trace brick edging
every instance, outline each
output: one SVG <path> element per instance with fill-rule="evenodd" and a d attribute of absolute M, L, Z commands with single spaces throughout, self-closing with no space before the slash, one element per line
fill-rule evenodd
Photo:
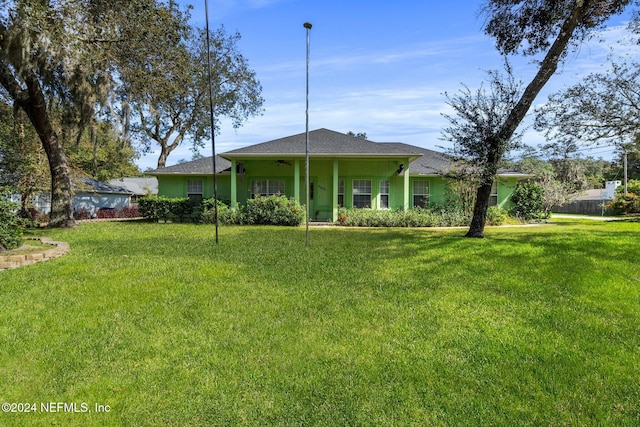
<path fill-rule="evenodd" d="M 2 270 L 20 267 L 51 259 L 57 258 L 69 253 L 70 247 L 68 243 L 55 241 L 47 237 L 32 238 L 31 240 L 38 240 L 42 243 L 52 245 L 52 248 L 43 248 L 42 251 L 19 255 L 0 255 L 0 271 Z"/>

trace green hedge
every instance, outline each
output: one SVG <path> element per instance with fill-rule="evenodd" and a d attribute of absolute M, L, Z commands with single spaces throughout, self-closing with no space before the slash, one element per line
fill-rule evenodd
<path fill-rule="evenodd" d="M 305 214 L 303 209 L 299 203 L 288 199 L 284 196 L 268 196 L 248 200 L 246 205 L 240 206 L 236 210 L 232 210 L 226 203 L 218 200 L 218 219 L 220 224 L 252 225 L 274 225 L 297 226 L 304 222 Z M 215 212 L 213 199 L 205 199 L 199 202 L 194 202 L 187 198 L 171 198 L 164 196 L 158 197 L 146 197 L 139 200 L 138 209 L 142 217 L 151 221 L 191 221 L 211 224 L 215 222 Z"/>
<path fill-rule="evenodd" d="M 341 208 L 338 213 L 338 219 L 337 224 L 348 226 L 377 227 L 423 227 L 446 226 L 468 226 L 471 218 L 460 210 L 450 209 L 434 209 L 416 208 L 405 211 L 361 209 L 349 209 Z"/>
<path fill-rule="evenodd" d="M 289 200 L 286 196 L 271 196 L 267 197 L 258 197 L 247 201 L 246 205 L 241 205 L 235 210 L 230 209 L 226 204 L 218 203 L 218 221 L 222 224 L 249 225 L 266 225 L 299 226 L 304 222 L 305 216 L 304 210 L 298 202 Z M 203 223 L 215 223 L 215 215 L 212 202 L 206 204 L 201 219 Z"/>
<path fill-rule="evenodd" d="M 138 204 L 138 210 L 143 218 L 153 221 L 163 220 L 164 222 L 173 221 L 177 221 L 184 222 L 185 220 L 190 221 L 198 219 L 195 215 L 199 212 L 199 203 L 194 203 L 190 198 L 171 198 L 164 196 L 158 197 L 147 197 L 139 199 Z"/>

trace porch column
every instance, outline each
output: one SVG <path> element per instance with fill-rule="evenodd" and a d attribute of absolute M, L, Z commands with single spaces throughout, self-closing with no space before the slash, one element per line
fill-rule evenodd
<path fill-rule="evenodd" d="M 409 162 L 407 158 L 405 165 L 404 172 L 404 198 L 403 202 L 404 206 L 404 210 L 406 211 L 410 208 L 409 197 L 410 183 L 409 179 L 410 171 Z"/>
<path fill-rule="evenodd" d="M 294 200 L 300 203 L 300 162 L 297 158 L 294 162 Z"/>
<path fill-rule="evenodd" d="M 231 195 L 231 209 L 234 210 L 236 209 L 237 201 L 237 162 L 234 160 L 232 160 L 231 165 L 231 192 L 230 197 Z"/>
<path fill-rule="evenodd" d="M 338 176 L 339 178 L 338 160 L 334 158 L 333 165 L 333 177 L 332 188 L 333 186 L 332 193 L 332 221 L 335 222 L 338 220 L 338 193 L 339 181 Z"/>

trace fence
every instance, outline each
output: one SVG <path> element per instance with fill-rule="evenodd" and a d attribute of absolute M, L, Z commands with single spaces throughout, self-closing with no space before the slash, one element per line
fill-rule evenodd
<path fill-rule="evenodd" d="M 559 207 L 557 206 L 552 209 L 552 212 L 559 213 L 584 214 L 599 215 L 603 214 L 603 203 L 606 203 L 608 201 L 598 200 L 577 200 L 564 205 Z"/>

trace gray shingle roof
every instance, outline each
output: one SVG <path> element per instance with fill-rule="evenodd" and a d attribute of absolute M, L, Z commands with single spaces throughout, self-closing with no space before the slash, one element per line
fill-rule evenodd
<path fill-rule="evenodd" d="M 443 175 L 452 171 L 455 161 L 452 157 L 444 153 L 403 143 L 395 142 L 379 143 L 322 128 L 309 132 L 309 151 L 311 157 L 387 157 L 410 158 L 410 175 Z M 228 159 L 282 157 L 286 158 L 305 156 L 306 133 L 301 133 L 296 135 L 265 142 L 226 152 L 217 156 L 216 165 L 217 173 L 230 172 L 231 163 Z M 204 175 L 212 173 L 212 156 L 147 172 L 151 175 L 173 174 L 184 175 Z M 529 176 L 515 171 L 498 170 L 500 175 Z"/>
<path fill-rule="evenodd" d="M 421 156 L 410 163 L 410 174 L 427 175 L 440 175 L 450 172 L 454 164 L 453 158 L 443 153 L 402 143 L 387 143 L 384 145 L 390 145 L 395 146 L 408 152 L 414 153 L 419 152 Z"/>
<path fill-rule="evenodd" d="M 109 184 L 125 188 L 134 194 L 139 196 L 143 196 L 148 194 L 157 195 L 158 191 L 158 182 L 156 177 L 125 177 L 110 180 Z"/>
<path fill-rule="evenodd" d="M 413 153 L 392 144 L 378 143 L 371 141 L 326 129 L 319 129 L 309 132 L 309 154 L 314 157 L 323 156 L 393 157 L 417 157 L 421 155 L 415 149 Z M 220 154 L 228 159 L 246 157 L 274 157 L 281 156 L 296 157 L 305 155 L 306 132 L 295 135 L 245 147 Z"/>
<path fill-rule="evenodd" d="M 186 162 L 163 168 L 160 168 L 146 173 L 151 175 L 164 174 L 195 175 L 212 174 L 213 168 L 212 156 L 208 157 L 202 158 L 190 162 Z M 216 174 L 229 171 L 230 172 L 231 165 L 230 161 L 219 156 L 216 156 Z"/>
<path fill-rule="evenodd" d="M 74 189 L 76 193 L 91 193 L 114 194 L 134 194 L 125 188 L 118 186 L 112 185 L 105 182 L 101 181 L 88 177 L 83 177 L 85 178 L 80 178 L 76 184 Z"/>

